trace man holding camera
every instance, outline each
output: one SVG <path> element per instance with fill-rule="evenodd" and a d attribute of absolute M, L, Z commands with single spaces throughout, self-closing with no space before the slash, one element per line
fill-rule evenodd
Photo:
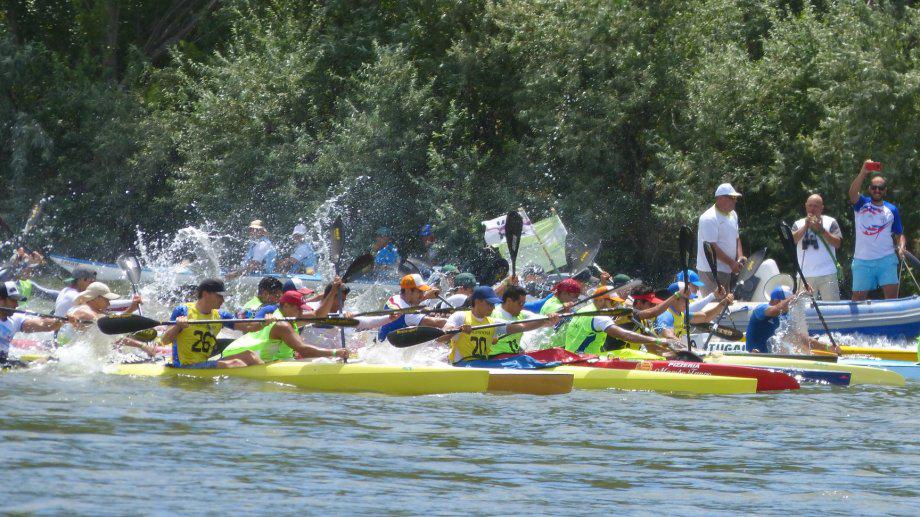
<path fill-rule="evenodd" d="M 797 245 L 797 255 L 799 264 L 806 279 L 820 299 L 826 301 L 836 301 L 840 299 L 838 279 L 839 266 L 836 256 L 836 250 L 842 244 L 842 235 L 838 222 L 833 218 L 823 214 L 824 205 L 822 197 L 816 193 L 807 198 L 805 205 L 806 217 L 795 222 L 793 226 L 793 237 Z"/>
<path fill-rule="evenodd" d="M 906 248 L 906 240 L 900 216 L 896 206 L 886 201 L 887 185 L 885 178 L 877 174 L 871 178 L 867 195 L 860 195 L 860 188 L 869 172 L 881 172 L 881 163 L 870 160 L 866 160 L 857 176 L 850 185 L 848 193 L 853 206 L 855 221 L 855 249 L 852 267 L 853 276 L 852 301 L 862 301 L 866 299 L 869 291 L 881 286 L 886 299 L 897 298 L 899 285 L 898 272 L 898 257 L 903 255 Z"/>

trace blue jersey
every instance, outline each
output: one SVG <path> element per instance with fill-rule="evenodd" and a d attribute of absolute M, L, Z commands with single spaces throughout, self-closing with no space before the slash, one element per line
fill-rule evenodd
<path fill-rule="evenodd" d="M 375 257 L 375 264 L 378 265 L 389 266 L 396 265 L 399 259 L 398 251 L 392 243 L 389 243 L 388 245 L 378 251 Z"/>
<path fill-rule="evenodd" d="M 781 322 L 787 316 L 781 315 L 773 317 L 769 317 L 764 313 L 770 306 L 767 304 L 761 304 L 754 309 L 748 323 L 746 335 L 746 344 L 748 352 L 757 351 L 763 353 L 770 353 L 768 341 L 775 333 Z"/>

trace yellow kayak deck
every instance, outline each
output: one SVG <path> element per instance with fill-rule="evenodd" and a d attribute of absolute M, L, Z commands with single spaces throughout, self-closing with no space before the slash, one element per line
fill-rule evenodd
<path fill-rule="evenodd" d="M 640 370 L 628 370 L 572 366 L 559 366 L 551 370 L 558 372 L 571 373 L 574 378 L 574 389 L 612 389 L 703 394 L 747 394 L 756 392 L 757 380 L 752 378 L 712 376 Z"/>
<path fill-rule="evenodd" d="M 736 355 L 727 355 L 713 354 L 705 357 L 705 362 L 710 363 L 762 367 L 791 368 L 805 370 L 814 370 L 847 372 L 851 374 L 850 385 L 865 384 L 902 386 L 906 383 L 903 376 L 893 371 L 870 367 L 851 365 L 845 365 L 837 363 L 767 357 L 761 357 L 756 354 Z"/>
<path fill-rule="evenodd" d="M 916 350 L 892 348 L 878 348 L 866 347 L 840 346 L 843 355 L 863 355 L 888 360 L 909 361 L 914 362 L 918 361 L 918 353 Z"/>

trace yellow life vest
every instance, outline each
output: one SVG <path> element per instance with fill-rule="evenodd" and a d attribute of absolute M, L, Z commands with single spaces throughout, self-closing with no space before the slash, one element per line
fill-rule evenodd
<path fill-rule="evenodd" d="M 207 361 L 213 354 L 216 343 L 216 337 L 223 325 L 222 323 L 211 323 L 207 324 L 190 325 L 179 333 L 173 343 L 173 360 L 176 365 L 189 365 Z M 189 321 L 200 320 L 221 319 L 220 312 L 216 309 L 208 313 L 200 313 L 194 301 L 183 304 L 187 309 Z"/>
<path fill-rule="evenodd" d="M 490 354 L 491 346 L 495 337 L 496 328 L 474 330 L 470 334 L 460 333 L 451 341 L 450 361 L 453 363 L 463 360 L 478 359 L 487 359 Z M 491 324 L 497 321 L 490 317 L 479 320 L 475 318 L 470 310 L 465 313 L 464 324 L 474 326 Z"/>

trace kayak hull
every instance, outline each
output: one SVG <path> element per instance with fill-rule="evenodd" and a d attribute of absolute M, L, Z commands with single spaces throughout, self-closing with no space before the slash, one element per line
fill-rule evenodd
<path fill-rule="evenodd" d="M 857 366 L 864 366 L 876 368 L 880 368 L 898 373 L 906 379 L 920 381 L 920 363 L 916 362 L 878 359 L 862 359 L 842 358 L 838 360 L 838 364 L 843 364 Z"/>
<path fill-rule="evenodd" d="M 311 391 L 361 393 L 378 393 L 394 395 L 421 395 L 455 393 L 484 393 L 489 391 L 490 374 L 488 370 L 467 368 L 375 365 L 360 363 L 323 363 L 296 361 L 282 361 L 274 363 L 237 368 L 217 369 L 195 369 L 173 368 L 150 363 L 113 365 L 108 372 L 114 374 L 153 377 L 196 377 L 200 378 L 235 377 L 287 384 Z"/>
<path fill-rule="evenodd" d="M 757 392 L 791 390 L 800 388 L 799 381 L 787 374 L 763 369 L 740 366 L 678 361 L 634 361 L 610 360 L 587 363 L 590 367 L 608 368 L 624 370 L 642 370 L 660 372 L 669 372 L 698 375 L 748 378 L 757 380 L 756 387 Z"/>
<path fill-rule="evenodd" d="M 853 347 L 851 346 L 841 346 L 842 355 L 863 355 L 887 360 L 917 362 L 920 359 L 916 350 L 892 348 Z"/>
<path fill-rule="evenodd" d="M 568 373 L 537 370 L 488 369 L 489 375 L 488 392 L 495 394 L 520 394 L 543 395 L 556 395 L 572 392 L 574 376 Z"/>
<path fill-rule="evenodd" d="M 905 382 L 904 376 L 888 370 L 863 366 L 840 364 L 836 363 L 765 357 L 760 357 L 756 354 L 740 355 L 727 355 L 715 354 L 704 357 L 706 363 L 723 364 L 729 364 L 767 368 L 773 367 L 782 368 L 788 368 L 800 370 L 819 370 L 845 372 L 851 373 L 850 385 L 868 384 L 902 386 Z"/>
<path fill-rule="evenodd" d="M 627 370 L 566 365 L 553 368 L 553 371 L 573 374 L 575 389 L 612 389 L 677 393 L 710 394 L 746 394 L 755 393 L 757 389 L 757 379 L 750 378 L 711 376 L 669 372 L 660 372 L 641 370 Z"/>

